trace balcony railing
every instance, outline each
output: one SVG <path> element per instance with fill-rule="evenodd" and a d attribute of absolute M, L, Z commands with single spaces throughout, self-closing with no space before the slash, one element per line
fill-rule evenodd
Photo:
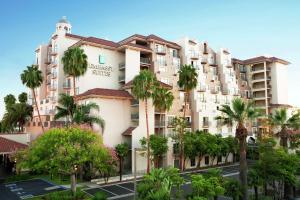
<path fill-rule="evenodd" d="M 57 85 L 50 85 L 50 90 L 56 90 L 57 89 Z"/>
<path fill-rule="evenodd" d="M 211 87 L 210 90 L 212 94 L 216 94 L 219 93 L 220 89 L 217 87 Z"/>
<path fill-rule="evenodd" d="M 51 77 L 53 79 L 57 78 L 57 73 L 56 72 L 52 72 Z"/>
<path fill-rule="evenodd" d="M 46 82 L 47 85 L 51 84 L 51 80 L 49 79 L 47 79 Z"/>
<path fill-rule="evenodd" d="M 121 70 L 125 69 L 125 62 L 121 62 L 123 63 L 119 63 L 119 70 Z"/>
<path fill-rule="evenodd" d="M 155 120 L 155 126 L 156 128 L 161 127 L 165 127 L 166 125 L 166 121 Z"/>
<path fill-rule="evenodd" d="M 166 52 L 166 48 L 164 47 L 156 47 L 155 50 L 155 52 L 161 54 L 165 54 Z"/>
<path fill-rule="evenodd" d="M 195 51 L 191 51 L 190 54 L 190 58 L 193 59 L 199 59 L 199 53 Z"/>
<path fill-rule="evenodd" d="M 230 92 L 228 88 L 227 87 L 223 87 L 222 89 L 222 93 L 225 95 L 228 95 Z"/>
<path fill-rule="evenodd" d="M 206 90 L 206 86 L 205 85 L 201 85 L 198 87 L 198 91 L 201 92 L 205 92 Z"/>
<path fill-rule="evenodd" d="M 208 128 L 209 126 L 209 121 L 205 120 L 204 122 L 203 120 L 203 126 L 204 128 Z"/>
<path fill-rule="evenodd" d="M 131 115 L 131 120 L 134 121 L 140 120 L 139 119 L 139 113 L 134 113 L 132 114 Z"/>
<path fill-rule="evenodd" d="M 63 88 L 66 89 L 70 89 L 71 88 L 71 84 L 67 82 L 63 83 Z"/>
<path fill-rule="evenodd" d="M 125 82 L 125 75 L 119 75 L 119 79 L 118 77 L 119 82 Z"/>
<path fill-rule="evenodd" d="M 150 59 L 148 58 L 140 57 L 140 61 L 141 65 L 150 65 L 151 63 L 150 64 Z"/>
<path fill-rule="evenodd" d="M 239 96 L 240 94 L 240 90 L 234 90 L 233 93 L 234 96 Z"/>
<path fill-rule="evenodd" d="M 134 98 L 131 102 L 131 106 L 134 107 L 139 105 L 139 100 L 135 99 Z"/>

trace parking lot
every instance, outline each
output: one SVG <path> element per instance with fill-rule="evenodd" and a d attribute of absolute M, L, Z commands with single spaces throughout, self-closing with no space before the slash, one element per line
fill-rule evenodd
<path fill-rule="evenodd" d="M 43 195 L 51 192 L 64 190 L 66 189 L 62 187 L 46 181 L 42 179 L 32 179 L 30 180 L 20 181 L 9 183 L 4 184 L 0 184 L 0 199 L 3 200 L 16 200 L 32 198 L 33 197 Z"/>
<path fill-rule="evenodd" d="M 124 183 L 114 183 L 107 185 L 100 186 L 96 188 L 85 189 L 84 191 L 89 194 L 93 195 L 98 192 L 101 192 L 107 195 L 108 199 L 113 200 L 113 199 L 120 200 L 133 200 L 134 198 L 134 183 L 131 181 Z M 188 172 L 180 175 L 185 179 L 186 183 L 182 187 L 183 192 L 184 190 L 184 195 L 190 194 L 192 190 L 191 189 L 191 180 L 190 175 L 193 174 L 199 174 L 204 173 L 208 170 L 202 170 L 196 173 L 190 173 Z M 237 178 L 238 178 L 238 174 L 239 166 L 237 165 L 232 165 L 234 166 L 219 167 L 222 171 L 222 175 L 226 177 Z M 231 198 L 221 197 L 219 199 L 229 199 Z"/>

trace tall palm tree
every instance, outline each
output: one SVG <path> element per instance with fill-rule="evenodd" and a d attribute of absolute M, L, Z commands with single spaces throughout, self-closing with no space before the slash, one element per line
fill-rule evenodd
<path fill-rule="evenodd" d="M 179 71 L 179 76 L 178 85 L 184 92 L 184 110 L 183 117 L 185 120 L 187 107 L 187 102 L 189 97 L 189 93 L 195 88 L 197 87 L 197 81 L 198 75 L 195 68 L 191 65 L 182 65 Z M 180 163 L 181 169 L 183 172 L 184 168 L 184 149 L 183 145 L 180 145 Z M 183 135 L 183 131 L 184 131 L 183 129 L 182 132 L 179 134 Z M 183 138 L 183 136 L 180 137 Z"/>
<path fill-rule="evenodd" d="M 89 124 L 91 128 L 93 126 L 91 125 L 95 123 L 98 124 L 101 128 L 103 133 L 104 131 L 105 125 L 105 121 L 100 117 L 96 116 L 91 113 L 92 110 L 96 110 L 99 111 L 99 107 L 97 104 L 93 103 L 89 103 L 87 104 L 77 105 L 74 114 L 73 119 L 73 123 L 78 124 Z"/>
<path fill-rule="evenodd" d="M 287 109 L 286 108 L 283 108 L 275 110 L 275 113 L 270 115 L 268 118 L 268 120 L 271 126 L 279 129 L 279 131 L 278 133 L 281 140 L 281 143 L 284 148 L 287 148 L 288 146 L 288 136 L 289 138 L 288 130 L 291 129 L 299 129 L 300 125 L 300 112 L 295 113 L 290 116 L 292 117 L 288 117 Z"/>
<path fill-rule="evenodd" d="M 133 82 L 132 92 L 136 99 L 137 99 L 141 100 L 145 102 L 145 109 L 146 121 L 147 141 L 147 173 L 151 172 L 150 171 L 150 145 L 149 147 L 150 139 L 149 133 L 148 114 L 148 99 L 152 97 L 155 90 L 158 86 L 158 82 L 154 74 L 150 71 L 146 70 L 142 70 L 138 75 L 134 77 Z"/>
<path fill-rule="evenodd" d="M 16 103 L 16 99 L 14 95 L 10 94 L 9 94 L 5 96 L 4 99 L 6 110 L 8 110 L 10 106 L 11 106 Z"/>
<path fill-rule="evenodd" d="M 195 68 L 191 65 L 184 65 L 180 68 L 179 73 L 179 75 L 178 86 L 183 89 L 183 90 L 185 94 L 184 105 L 184 112 L 183 116 L 185 119 L 186 111 L 186 106 L 190 91 L 197 87 L 197 81 L 198 75 Z"/>
<path fill-rule="evenodd" d="M 74 97 L 76 97 L 76 87 L 75 78 L 81 76 L 85 74 L 87 70 L 87 56 L 84 52 L 84 50 L 79 48 L 80 47 L 73 47 L 75 48 L 71 48 L 66 51 L 65 52 L 63 58 L 62 56 L 62 61 L 64 66 L 63 69 L 65 74 L 66 74 L 73 77 L 73 87 Z"/>
<path fill-rule="evenodd" d="M 216 117 L 217 120 L 221 120 L 223 123 L 232 126 L 233 122 L 237 123 L 236 132 L 235 137 L 239 140 L 240 162 L 240 181 L 243 187 L 242 192 L 243 196 L 243 200 L 248 200 L 247 175 L 247 171 L 246 148 L 246 140 L 248 132 L 245 126 L 247 122 L 259 117 L 262 116 L 261 110 L 257 109 L 252 101 L 245 101 L 240 98 L 235 98 L 232 102 L 232 106 L 226 105 L 221 105 L 220 111 L 223 115 Z"/>
<path fill-rule="evenodd" d="M 162 112 L 164 112 L 169 111 L 173 103 L 174 97 L 172 92 L 167 89 L 162 87 L 157 87 L 159 88 L 156 88 L 153 94 L 153 105 L 161 112 L 160 115 L 160 126 L 161 128 L 162 120 Z M 160 128 L 159 128 L 159 132 L 160 132 Z"/>
<path fill-rule="evenodd" d="M 21 75 L 21 79 L 23 84 L 27 87 L 31 89 L 34 99 L 35 104 L 37 111 L 40 123 L 41 123 L 42 131 L 44 134 L 44 127 L 41 118 L 37 101 L 36 96 L 35 89 L 41 86 L 43 79 L 42 72 L 39 70 L 37 65 L 30 65 L 32 66 L 27 66 L 27 69 L 23 71 L 23 72 Z"/>
<path fill-rule="evenodd" d="M 54 117 L 55 120 L 66 117 L 67 119 L 67 123 L 73 122 L 73 117 L 76 109 L 76 105 L 74 101 L 73 97 L 67 94 L 62 93 L 59 98 L 58 100 L 59 106 L 56 106 L 57 111 Z"/>

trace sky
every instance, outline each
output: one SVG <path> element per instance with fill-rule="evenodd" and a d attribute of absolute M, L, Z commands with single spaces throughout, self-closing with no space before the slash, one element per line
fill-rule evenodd
<path fill-rule="evenodd" d="M 4 114 L 4 108 L 3 97 L 10 93 L 15 95 L 28 90 L 21 84 L 20 75 L 26 66 L 34 63 L 34 51 L 39 44 L 48 42 L 51 35 L 55 29 L 55 24 L 62 16 L 66 16 L 72 25 L 72 33 L 87 36 L 92 36 L 117 41 L 136 33 L 143 34 L 156 34 L 166 39 L 175 41 L 180 38 L 186 36 L 203 41 L 208 41 L 209 45 L 216 49 L 223 47 L 228 48 L 231 52 L 233 57 L 244 59 L 260 55 L 270 55 L 282 58 L 292 63 L 288 66 L 289 94 L 289 103 L 296 106 L 300 106 L 300 95 L 299 91 L 300 83 L 300 1 L 296 0 L 214 0 L 188 0 L 182 1 L 176 0 L 111 0 L 107 1 L 101 0 L 50 0 L 46 1 L 34 0 L 1 0 L 0 7 L 0 117 Z"/>

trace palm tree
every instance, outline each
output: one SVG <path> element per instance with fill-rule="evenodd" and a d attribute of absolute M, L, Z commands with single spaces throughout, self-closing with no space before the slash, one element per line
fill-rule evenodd
<path fill-rule="evenodd" d="M 300 112 L 298 112 L 290 117 L 288 117 L 287 109 L 283 108 L 275 110 L 275 113 L 270 115 L 268 119 L 269 122 L 271 126 L 278 128 L 279 130 L 278 134 L 281 139 L 281 143 L 284 148 L 287 148 L 288 146 L 288 137 L 289 137 L 288 133 L 288 129 L 298 129 L 300 126 Z"/>
<path fill-rule="evenodd" d="M 27 122 L 31 119 L 33 110 L 32 106 L 24 103 L 17 103 L 13 105 L 12 106 L 8 113 L 10 114 L 14 121 L 15 122 L 17 122 L 17 124 L 19 132 L 23 131 L 24 130 L 24 126 L 26 122 Z"/>
<path fill-rule="evenodd" d="M 68 122 L 72 123 L 73 121 L 73 117 L 76 109 L 76 105 L 74 101 L 73 97 L 67 94 L 61 93 L 58 102 L 60 106 L 56 106 L 57 111 L 54 117 L 55 120 L 65 117 L 67 118 L 67 122 L 70 123 Z"/>
<path fill-rule="evenodd" d="M 95 123 L 99 125 L 101 128 L 103 133 L 104 131 L 105 126 L 105 122 L 102 118 L 91 114 L 91 112 L 93 109 L 99 111 L 99 107 L 97 104 L 93 103 L 89 103 L 87 104 L 77 105 L 74 114 L 73 119 L 73 123 L 78 124 L 89 124 L 90 128 Z"/>
<path fill-rule="evenodd" d="M 197 87 L 197 81 L 198 75 L 195 68 L 191 65 L 184 65 L 180 68 L 179 72 L 179 76 L 178 85 L 182 90 L 183 88 L 185 98 L 184 99 L 184 110 L 183 117 L 185 120 L 187 104 L 188 97 L 189 99 L 189 94 L 193 89 Z M 180 160 L 181 170 L 185 169 L 184 168 L 184 161 L 183 163 L 184 157 L 184 149 L 183 145 L 180 145 Z M 183 134 L 184 129 L 180 134 L 182 134 L 183 136 Z"/>
<path fill-rule="evenodd" d="M 183 116 L 185 119 L 186 111 L 186 106 L 190 91 L 197 87 L 197 79 L 198 75 L 195 68 L 191 65 L 184 65 L 180 68 L 179 73 L 179 77 L 178 84 L 180 88 L 182 88 L 185 94 L 184 105 L 184 112 Z"/>
<path fill-rule="evenodd" d="M 30 65 L 32 66 L 27 66 L 27 69 L 22 72 L 21 77 L 22 83 L 32 90 L 33 98 L 34 96 L 34 101 L 37 111 L 40 123 L 41 123 L 42 131 L 43 133 L 44 131 L 44 127 L 41 118 L 37 101 L 36 96 L 35 89 L 41 86 L 43 79 L 42 72 L 39 70 L 37 65 Z"/>
<path fill-rule="evenodd" d="M 25 92 L 21 92 L 23 93 L 19 94 L 18 99 L 20 103 L 27 103 L 28 99 L 28 94 Z"/>
<path fill-rule="evenodd" d="M 4 99 L 5 104 L 6 108 L 6 110 L 8 110 L 10 106 L 11 106 L 16 103 L 16 99 L 14 95 L 10 94 L 9 94 L 5 96 Z"/>
<path fill-rule="evenodd" d="M 255 107 L 253 101 L 247 101 L 249 102 L 244 101 L 240 98 L 235 98 L 232 102 L 232 108 L 228 105 L 222 105 L 220 109 L 222 116 L 215 117 L 217 120 L 221 120 L 223 123 L 231 126 L 234 122 L 237 123 L 236 132 L 235 137 L 239 140 L 240 162 L 240 181 L 243 187 L 242 192 L 243 196 L 243 200 L 248 200 L 247 175 L 247 171 L 246 148 L 246 140 L 248 132 L 245 126 L 246 122 L 251 121 L 256 118 L 262 116 L 261 111 Z"/>
<path fill-rule="evenodd" d="M 84 75 L 87 70 L 87 56 L 84 52 L 84 50 L 79 48 L 80 47 L 75 47 L 67 50 L 62 58 L 62 60 L 64 67 L 63 66 L 64 73 L 68 75 L 73 77 L 73 87 L 74 97 L 76 97 L 76 89 L 75 78 L 80 76 Z"/>
<path fill-rule="evenodd" d="M 162 122 L 162 112 L 164 112 L 169 111 L 173 103 L 174 97 L 172 93 L 172 92 L 167 89 L 162 87 L 157 87 L 159 88 L 156 88 L 153 94 L 153 105 L 161 112 L 160 115 L 160 126 L 161 128 Z M 160 131 L 160 127 L 159 129 L 159 133 Z"/>
<path fill-rule="evenodd" d="M 149 147 L 150 140 L 149 133 L 148 114 L 148 99 L 152 97 L 155 90 L 158 86 L 158 82 L 154 74 L 150 71 L 146 70 L 142 70 L 138 75 L 134 77 L 133 82 L 132 92 L 136 99 L 137 99 L 141 100 L 145 102 L 145 109 L 146 121 L 147 141 L 147 173 L 151 172 L 150 171 L 150 145 Z"/>

